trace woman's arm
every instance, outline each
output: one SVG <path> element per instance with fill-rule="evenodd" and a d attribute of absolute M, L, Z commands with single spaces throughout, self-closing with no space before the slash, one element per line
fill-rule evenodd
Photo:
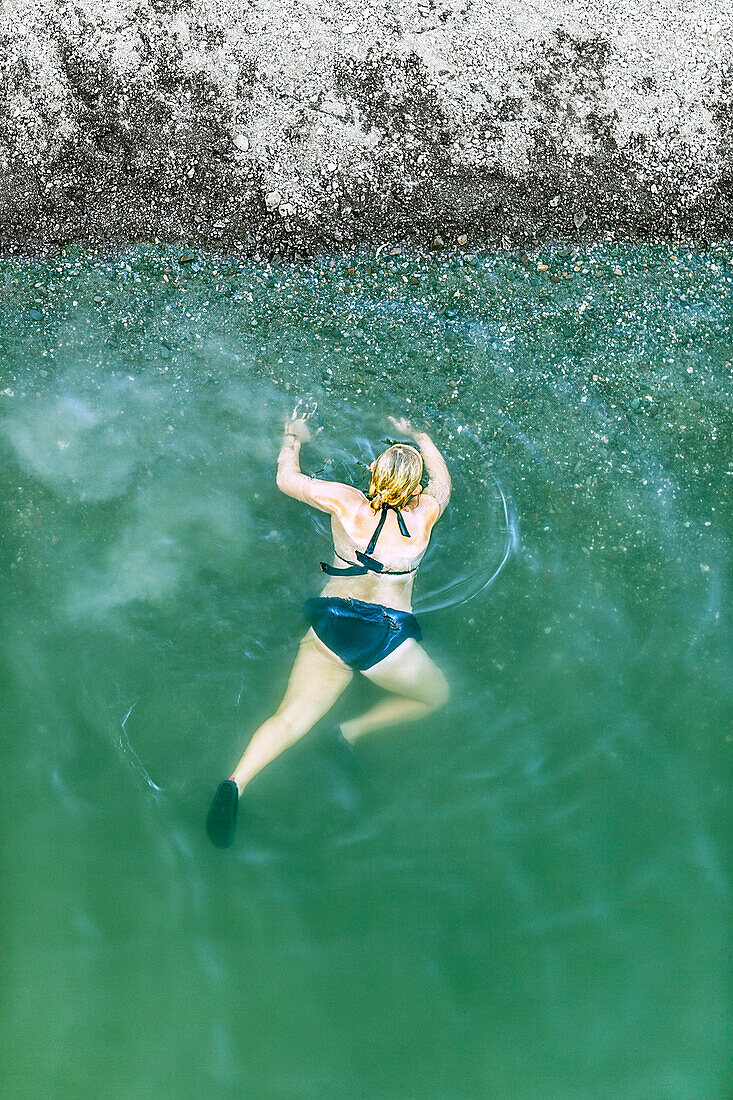
<path fill-rule="evenodd" d="M 397 430 L 412 437 L 419 447 L 422 453 L 428 478 L 428 484 L 424 492 L 436 501 L 442 514 L 450 498 L 452 485 L 448 468 L 442 455 L 430 436 L 425 432 L 416 431 L 408 420 L 404 419 L 398 420 L 390 416 L 390 420 Z"/>
<path fill-rule="evenodd" d="M 439 503 L 441 515 L 450 500 L 452 484 L 448 468 L 442 454 L 426 432 L 416 432 L 413 437 L 419 446 L 423 456 L 429 480 L 425 492 Z"/>
<path fill-rule="evenodd" d="M 285 433 L 278 457 L 277 478 L 277 487 L 287 495 L 331 514 L 341 514 L 348 505 L 348 497 L 356 492 L 350 487 L 337 482 L 331 482 L 310 477 L 302 473 L 300 466 L 300 452 L 302 443 L 310 440 L 310 433 L 305 417 L 296 417 L 295 414 L 285 422 Z"/>

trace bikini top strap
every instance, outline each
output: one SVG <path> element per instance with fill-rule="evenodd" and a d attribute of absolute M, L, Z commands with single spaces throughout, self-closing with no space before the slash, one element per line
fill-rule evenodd
<path fill-rule="evenodd" d="M 381 512 L 381 516 L 369 543 L 366 550 L 366 555 L 371 555 L 374 551 L 379 537 L 386 521 L 388 511 L 391 510 L 395 511 L 400 532 L 405 537 L 409 539 L 410 535 L 400 509 L 390 505 L 383 505 Z"/>
<path fill-rule="evenodd" d="M 396 511 L 398 526 L 401 534 L 406 538 L 411 537 L 404 520 L 402 513 L 400 509 L 393 509 Z"/>
<path fill-rule="evenodd" d="M 321 562 L 321 567 L 323 571 L 332 576 L 351 576 L 364 575 L 369 571 L 399 575 L 408 574 L 416 570 L 394 571 L 385 570 L 382 564 L 374 559 L 372 555 L 390 509 L 396 512 L 400 533 L 408 539 L 410 535 L 400 510 L 390 505 L 383 505 L 380 518 L 365 552 L 355 551 L 355 555 L 359 564 L 348 563 L 348 568 L 342 569 Z"/>
<path fill-rule="evenodd" d="M 380 518 L 366 549 L 366 554 L 371 555 L 374 551 L 377 542 L 385 523 L 389 506 L 384 505 L 382 509 Z"/>

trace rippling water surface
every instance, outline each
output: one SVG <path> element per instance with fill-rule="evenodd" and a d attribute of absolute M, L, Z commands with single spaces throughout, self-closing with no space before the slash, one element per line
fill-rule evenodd
<path fill-rule="evenodd" d="M 726 1096 L 728 889 L 724 867 L 730 765 L 730 496 L 733 246 L 706 250 L 613 246 L 542 252 L 527 267 L 510 255 L 333 257 L 282 267 L 144 248 L 106 259 L 73 252 L 49 264 L 0 260 L 1 590 L 4 763 L 0 788 L 4 854 L 1 1064 L 5 1096 L 196 1097 L 557 1100 L 717 1100 Z M 211 792 L 279 699 L 302 630 L 301 602 L 318 591 L 328 532 L 321 516 L 278 494 L 273 475 L 282 419 L 299 397 L 316 403 L 321 432 L 302 454 L 305 471 L 363 484 L 366 466 L 388 436 L 388 413 L 429 423 L 454 473 L 454 497 L 416 583 L 426 647 L 452 682 L 451 702 L 426 722 L 366 737 L 357 747 L 358 779 L 344 772 L 320 729 L 263 772 L 249 790 L 235 847 L 223 853 L 210 846 L 202 827 Z M 370 687 L 356 683 L 337 705 L 342 718 L 370 703 Z"/>

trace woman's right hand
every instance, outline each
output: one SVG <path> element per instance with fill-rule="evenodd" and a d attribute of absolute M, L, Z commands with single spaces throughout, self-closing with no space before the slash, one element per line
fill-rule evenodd
<path fill-rule="evenodd" d="M 306 443 L 310 441 L 311 437 L 311 433 L 307 423 L 306 415 L 298 415 L 298 409 L 296 409 L 290 417 L 286 418 L 284 429 L 286 435 L 290 435 L 297 439 L 302 443 Z"/>
<path fill-rule="evenodd" d="M 285 420 L 285 434 L 294 436 L 302 443 L 308 443 L 312 438 L 312 433 L 307 423 L 308 419 L 313 416 L 317 408 L 317 402 L 299 401 L 290 417 Z M 323 429 L 319 428 L 316 432 L 316 435 Z"/>

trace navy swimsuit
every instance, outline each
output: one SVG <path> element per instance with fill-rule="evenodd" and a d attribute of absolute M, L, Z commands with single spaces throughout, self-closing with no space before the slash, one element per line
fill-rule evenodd
<path fill-rule="evenodd" d="M 354 670 L 363 671 L 375 665 L 409 638 L 421 639 L 422 633 L 416 617 L 410 612 L 349 598 L 321 597 L 309 599 L 303 607 L 309 622 L 320 640 Z M 340 568 L 321 563 L 322 570 L 331 576 L 360 576 L 372 572 L 391 575 L 406 575 L 416 570 L 388 571 L 372 555 L 391 506 L 383 506 L 381 517 L 365 552 L 356 551 L 357 563 L 348 563 L 346 568 Z M 406 538 L 409 534 L 400 510 L 395 508 L 400 532 Z"/>

